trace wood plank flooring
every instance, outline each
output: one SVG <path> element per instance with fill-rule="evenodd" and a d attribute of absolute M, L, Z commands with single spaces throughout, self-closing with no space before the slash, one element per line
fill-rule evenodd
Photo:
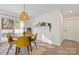
<path fill-rule="evenodd" d="M 46 55 L 79 55 L 79 42 L 77 42 L 69 40 L 64 40 L 62 44 L 61 45 L 61 46 L 53 48 L 47 48 L 47 51 L 43 54 Z"/>

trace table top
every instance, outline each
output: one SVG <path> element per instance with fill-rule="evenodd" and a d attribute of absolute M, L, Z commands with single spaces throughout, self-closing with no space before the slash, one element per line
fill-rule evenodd
<path fill-rule="evenodd" d="M 27 34 L 24 36 L 29 37 L 33 36 L 33 34 Z"/>
<path fill-rule="evenodd" d="M 24 36 L 29 37 L 33 36 L 33 34 L 27 34 Z M 14 36 L 16 37 L 12 37 L 15 38 L 17 38 L 21 36 Z"/>

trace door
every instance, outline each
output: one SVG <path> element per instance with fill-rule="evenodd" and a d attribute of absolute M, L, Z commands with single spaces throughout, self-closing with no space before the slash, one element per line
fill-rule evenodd
<path fill-rule="evenodd" d="M 77 26 L 77 20 L 65 20 L 64 23 L 64 39 L 67 39 L 76 41 L 77 39 L 77 31 L 78 33 Z"/>

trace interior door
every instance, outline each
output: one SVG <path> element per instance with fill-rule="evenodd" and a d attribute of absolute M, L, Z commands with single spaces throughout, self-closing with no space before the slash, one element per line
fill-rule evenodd
<path fill-rule="evenodd" d="M 64 23 L 64 39 L 75 40 L 77 39 L 77 21 L 75 20 L 65 20 Z"/>

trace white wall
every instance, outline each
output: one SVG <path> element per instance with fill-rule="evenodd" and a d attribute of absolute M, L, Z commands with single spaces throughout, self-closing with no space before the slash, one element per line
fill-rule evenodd
<path fill-rule="evenodd" d="M 38 40 L 41 40 L 45 42 L 45 41 L 49 43 L 51 44 L 60 45 L 63 40 L 63 17 L 60 10 L 53 10 L 55 11 L 51 11 L 37 17 L 32 19 L 33 25 L 32 24 L 33 30 L 34 32 L 38 32 Z M 39 23 L 40 22 L 47 22 L 51 23 L 52 27 L 50 33 L 49 30 L 47 27 L 34 27 L 35 25 Z M 48 39 L 46 39 L 47 36 Z M 46 30 L 46 28 L 47 28 L 47 29 Z M 44 39 L 45 39 L 45 40 L 44 41 Z M 46 41 L 46 40 L 47 40 L 48 41 Z M 51 41 L 51 42 L 50 43 L 50 41 Z"/>
<path fill-rule="evenodd" d="M 79 20 L 76 16 L 76 18 L 66 18 L 64 22 L 64 39 L 72 40 L 75 41 L 79 42 Z"/>
<path fill-rule="evenodd" d="M 75 40 L 79 42 L 79 17 L 77 20 L 77 40 Z"/>

